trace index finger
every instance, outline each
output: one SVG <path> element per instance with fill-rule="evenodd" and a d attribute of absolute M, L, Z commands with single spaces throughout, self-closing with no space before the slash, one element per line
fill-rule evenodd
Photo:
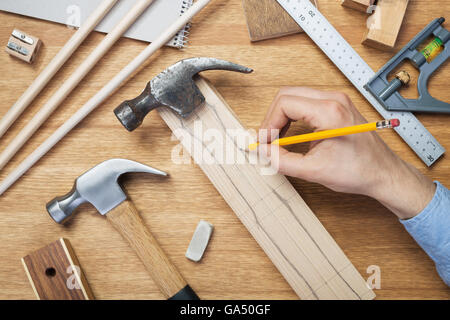
<path fill-rule="evenodd" d="M 345 106 L 352 103 L 349 97 L 345 93 L 328 91 L 323 91 L 307 87 L 282 87 L 278 92 L 267 112 L 269 115 L 278 103 L 278 100 L 283 96 L 296 96 L 303 97 L 320 100 L 333 100 L 338 102 Z"/>
<path fill-rule="evenodd" d="M 273 130 L 279 130 L 285 127 L 291 121 L 296 121 L 301 120 L 315 130 L 323 130 L 336 128 L 343 124 L 347 111 L 339 102 L 313 99 L 299 96 L 289 96 L 281 96 L 274 108 L 266 117 L 260 129 L 265 129 L 269 132 Z"/>

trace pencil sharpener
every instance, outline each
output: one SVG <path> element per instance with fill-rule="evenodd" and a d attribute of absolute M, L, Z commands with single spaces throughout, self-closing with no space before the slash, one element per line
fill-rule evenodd
<path fill-rule="evenodd" d="M 10 37 L 6 46 L 6 52 L 12 56 L 31 64 L 35 59 L 39 50 L 40 50 L 42 43 L 40 39 L 36 37 L 30 35 L 18 29 L 14 29 Z"/>

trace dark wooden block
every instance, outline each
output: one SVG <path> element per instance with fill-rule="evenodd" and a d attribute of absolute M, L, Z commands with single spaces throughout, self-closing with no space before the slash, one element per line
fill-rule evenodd
<path fill-rule="evenodd" d="M 36 295 L 39 300 L 92 300 L 94 297 L 81 268 L 78 260 L 68 240 L 62 238 L 57 241 L 26 256 L 22 260 L 25 270 Z"/>

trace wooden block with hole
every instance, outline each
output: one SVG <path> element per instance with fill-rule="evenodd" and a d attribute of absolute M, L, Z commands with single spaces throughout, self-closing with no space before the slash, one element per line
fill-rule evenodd
<path fill-rule="evenodd" d="M 368 12 L 369 7 L 373 5 L 375 1 L 376 0 L 342 0 L 341 5 L 346 7 L 360 11 L 365 13 L 369 13 Z"/>
<path fill-rule="evenodd" d="M 22 262 L 36 297 L 40 300 L 91 300 L 95 298 L 89 286 L 72 247 L 67 239 L 62 238 L 57 241 L 49 245 L 31 253 L 23 258 Z"/>
<path fill-rule="evenodd" d="M 281 6 L 276 0 L 242 0 L 248 28 L 250 39 L 252 42 L 264 40 L 281 37 L 287 35 L 303 32 L 303 31 L 299 26 Z M 317 4 L 316 0 L 311 0 L 315 5 L 317 8 Z"/>
<path fill-rule="evenodd" d="M 398 35 L 405 15 L 409 0 L 378 0 L 374 14 L 369 19 L 368 28 L 363 38 L 362 44 L 381 50 L 391 51 L 395 46 Z"/>

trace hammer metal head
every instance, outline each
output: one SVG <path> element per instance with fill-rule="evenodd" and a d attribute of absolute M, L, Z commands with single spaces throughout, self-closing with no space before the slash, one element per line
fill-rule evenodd
<path fill-rule="evenodd" d="M 125 173 L 136 172 L 141 172 L 150 173 L 167 177 L 166 173 L 134 161 L 123 159 L 111 159 L 101 163 L 88 171 L 76 179 L 72 190 L 64 196 L 55 198 L 47 204 L 47 210 L 52 218 L 58 223 L 64 223 L 71 217 L 74 210 L 81 204 L 87 202 L 91 203 L 103 216 L 127 199 L 127 197 L 118 182 L 119 177 Z"/>
<path fill-rule="evenodd" d="M 205 98 L 195 83 L 193 77 L 200 72 L 208 70 L 225 70 L 246 73 L 250 73 L 254 70 L 231 62 L 213 58 L 199 57 L 182 60 L 171 66 L 162 72 L 150 81 L 143 93 L 135 99 L 126 101 L 116 108 L 114 112 L 119 120 L 127 130 L 132 131 L 139 127 L 146 115 L 152 110 L 158 107 L 164 106 L 168 107 L 182 117 L 186 117 L 190 115 L 194 109 L 200 106 L 205 102 Z"/>

